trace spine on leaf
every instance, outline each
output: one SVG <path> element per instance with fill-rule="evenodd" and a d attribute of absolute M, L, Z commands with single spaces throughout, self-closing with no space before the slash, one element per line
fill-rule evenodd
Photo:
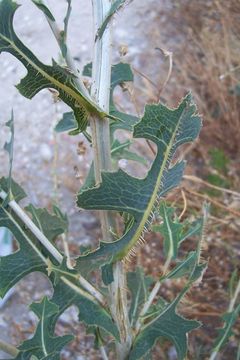
<path fill-rule="evenodd" d="M 77 262 L 77 266 L 87 271 L 95 268 L 94 262 L 98 267 L 99 263 L 103 265 L 108 264 L 123 259 L 128 256 L 131 251 L 138 242 L 142 241 L 144 233 L 148 227 L 152 217 L 154 207 L 167 192 L 178 185 L 182 177 L 185 165 L 183 160 L 173 163 L 173 158 L 180 145 L 191 142 L 196 139 L 201 128 L 201 122 L 200 118 L 196 112 L 196 107 L 193 102 L 191 94 L 188 94 L 182 101 L 176 109 L 170 109 L 164 105 L 160 104 L 146 106 L 144 116 L 134 127 L 133 138 L 143 138 L 154 142 L 157 146 L 157 154 L 152 166 L 147 175 L 144 179 L 139 179 L 131 176 L 120 169 L 115 173 L 105 172 L 102 173 L 102 183 L 98 186 L 80 191 L 77 198 L 77 205 L 82 208 L 86 209 L 111 210 L 123 213 L 128 213 L 132 218 L 132 226 L 128 228 L 121 238 L 111 243 L 101 242 L 99 248 L 78 258 Z"/>

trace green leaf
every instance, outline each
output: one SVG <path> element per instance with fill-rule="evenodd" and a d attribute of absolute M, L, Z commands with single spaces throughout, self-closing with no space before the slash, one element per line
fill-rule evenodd
<path fill-rule="evenodd" d="M 8 153 L 9 157 L 9 167 L 8 184 L 8 188 L 7 197 L 6 197 L 4 202 L 6 203 L 11 200 L 13 199 L 12 188 L 11 190 L 12 184 L 12 173 L 13 159 L 13 155 L 14 135 L 14 121 L 13 110 L 11 114 L 11 119 L 5 124 L 10 130 L 10 137 L 9 142 L 6 141 L 4 145 L 4 150 Z"/>
<path fill-rule="evenodd" d="M 160 225 L 152 227 L 154 231 L 157 231 L 161 233 L 164 237 L 164 251 L 166 256 L 170 259 L 174 259 L 177 257 L 177 253 L 179 245 L 179 242 L 183 225 L 179 223 L 177 219 L 176 218 L 173 222 L 172 218 L 174 215 L 174 208 L 166 206 L 165 202 L 162 202 L 160 206 L 159 213 L 163 219 L 163 223 Z"/>
<path fill-rule="evenodd" d="M 107 26 L 114 15 L 117 11 L 121 9 L 121 7 L 123 7 L 126 2 L 126 0 L 115 0 L 112 4 L 110 9 L 97 33 L 97 38 L 101 38 Z"/>
<path fill-rule="evenodd" d="M 41 328 L 44 327 L 44 339 L 40 340 L 45 343 L 46 351 L 38 346 L 39 338 L 39 326 L 33 339 L 25 341 L 19 349 L 21 350 L 20 354 L 16 359 L 24 359 L 29 360 L 32 354 L 40 359 L 58 360 L 60 348 L 56 346 L 64 345 L 61 338 L 51 338 L 48 346 L 49 335 L 53 336 L 56 322 L 62 312 L 70 306 L 75 305 L 79 308 L 79 320 L 84 322 L 87 325 L 96 326 L 101 328 L 119 340 L 119 334 L 116 326 L 113 321 L 111 316 L 107 310 L 90 296 L 87 292 L 80 287 L 79 280 L 79 273 L 75 270 L 68 269 L 65 260 L 59 265 L 39 242 L 31 232 L 8 205 L 3 206 L 3 200 L 0 199 L 0 225 L 9 229 L 15 237 L 19 244 L 19 249 L 14 253 L 8 256 L 0 257 L 0 296 L 3 297 L 11 287 L 29 273 L 36 271 L 40 271 L 46 275 L 48 270 L 49 278 L 52 282 L 54 291 L 50 306 L 47 300 L 39 306 L 34 304 L 33 309 L 39 316 L 42 310 L 46 309 L 41 320 Z M 34 223 L 52 240 L 66 229 L 67 225 L 67 219 L 63 213 L 55 205 L 53 209 L 55 215 L 51 215 L 44 209 L 36 209 L 31 205 L 26 208 L 32 213 Z M 13 180 L 13 195 L 20 199 L 25 195 L 20 187 L 19 188 Z M 0 186 L 6 190 L 8 180 L 0 181 Z M 53 346 L 49 348 L 51 341 Z M 43 317 L 45 313 L 48 317 Z"/>
<path fill-rule="evenodd" d="M 44 297 L 40 303 L 33 303 L 30 308 L 37 316 L 39 318 L 39 322 L 36 330 L 34 335 L 31 339 L 24 341 L 22 345 L 20 345 L 18 349 L 21 350 L 15 360 L 30 360 L 33 355 L 40 359 L 56 359 L 60 360 L 60 353 L 64 346 L 73 339 L 73 336 L 67 335 L 61 337 L 57 337 L 53 336 L 50 325 L 51 325 L 52 318 L 56 313 L 57 315 L 59 310 L 57 305 L 49 301 L 47 297 Z"/>
<path fill-rule="evenodd" d="M 3 202 L 0 198 L 0 226 L 8 228 L 17 240 L 19 244 L 19 249 L 14 253 L 0 258 L 0 296 L 3 297 L 7 292 L 12 287 L 22 278 L 29 273 L 36 271 L 40 271 L 45 272 L 46 265 L 44 257 L 41 250 L 38 245 L 38 241 L 15 214 L 8 205 L 3 207 Z"/>
<path fill-rule="evenodd" d="M 236 284 L 237 286 L 238 278 L 238 269 L 236 269 L 232 272 L 231 277 L 229 283 L 229 294 L 231 299 L 233 298 L 235 290 Z"/>
<path fill-rule="evenodd" d="M 112 135 L 117 129 L 129 130 L 127 131 L 133 131 L 133 127 L 139 120 L 139 118 L 133 115 L 122 112 L 117 109 L 114 103 L 113 98 L 113 94 L 114 90 L 117 86 L 121 85 L 126 82 L 132 82 L 134 78 L 132 70 L 130 65 L 125 63 L 120 62 L 120 63 L 113 65 L 111 71 L 111 77 L 110 100 L 110 105 L 109 103 L 110 110 L 110 114 L 117 120 L 111 122 L 110 126 Z M 92 77 L 92 63 L 88 63 L 83 70 L 83 76 Z"/>
<path fill-rule="evenodd" d="M 202 231 L 203 222 L 201 217 L 200 219 L 198 219 L 192 223 L 189 224 L 187 220 L 184 224 L 183 222 L 183 228 L 181 232 L 181 236 L 179 240 L 179 244 L 180 244 L 188 238 L 192 236 L 199 235 L 201 235 Z M 187 226 L 187 229 L 184 229 L 185 225 Z"/>
<path fill-rule="evenodd" d="M 201 325 L 199 322 L 192 320 L 188 320 L 184 318 L 176 313 L 176 307 L 179 302 L 184 294 L 183 291 L 171 304 L 167 305 L 165 309 L 153 320 L 148 324 L 144 326 L 142 330 L 136 338 L 133 344 L 132 349 L 130 353 L 129 360 L 135 360 L 140 359 L 151 350 L 154 345 L 159 338 L 162 337 L 171 341 L 174 345 L 178 354 L 178 359 L 182 360 L 185 358 L 187 351 L 187 333 L 197 328 Z"/>
<path fill-rule="evenodd" d="M 73 305 L 76 305 L 79 311 L 79 320 L 84 322 L 87 325 L 93 326 L 97 326 L 103 329 L 118 340 L 119 340 L 119 334 L 116 326 L 113 321 L 109 312 L 97 303 L 90 300 L 86 297 L 82 296 L 79 292 L 74 291 L 71 287 L 62 282 L 57 284 L 54 288 L 54 293 L 51 301 L 58 305 L 60 314 L 64 312 L 67 308 Z M 58 316 L 53 320 L 53 325 L 57 320 Z"/>
<path fill-rule="evenodd" d="M 15 182 L 13 178 L 11 181 L 11 190 L 13 198 L 16 202 L 18 202 L 25 198 L 27 196 L 25 192 L 20 185 Z M 4 177 L 0 178 L 0 191 L 2 190 L 6 193 L 8 193 L 9 189 L 9 179 L 8 179 Z"/>
<path fill-rule="evenodd" d="M 79 132 L 85 130 L 88 124 L 88 117 L 90 113 L 96 113 L 101 119 L 109 114 L 104 113 L 99 107 L 77 90 L 74 84 L 75 76 L 68 70 L 59 66 L 54 60 L 52 67 L 41 63 L 33 53 L 20 41 L 15 32 L 13 26 L 13 18 L 18 6 L 16 3 L 11 0 L 2 0 L 0 4 L 0 52 L 9 52 L 20 61 L 27 68 L 27 74 L 17 86 L 20 93 L 24 96 L 30 99 L 41 90 L 47 88 L 55 89 L 58 97 L 71 107 L 74 113 L 78 126 L 75 130 Z"/>
<path fill-rule="evenodd" d="M 55 19 L 53 15 L 49 9 L 42 1 L 43 0 L 32 0 L 33 3 L 48 17 L 51 21 L 55 21 Z"/>
<path fill-rule="evenodd" d="M 53 215 L 49 213 L 46 209 L 36 208 L 31 204 L 24 209 L 27 211 L 32 215 L 32 220 L 35 224 L 47 238 L 51 241 L 55 240 L 56 237 L 61 234 L 67 231 L 68 225 L 67 219 L 62 217 L 61 215 Z"/>
<path fill-rule="evenodd" d="M 125 113 L 118 110 L 115 105 L 113 99 L 113 94 L 114 90 L 117 86 L 121 85 L 126 82 L 133 82 L 134 76 L 133 78 L 133 73 L 130 65 L 125 63 L 120 63 L 113 65 L 111 74 L 111 78 L 110 101 L 110 114 L 116 118 L 122 121 L 117 121 L 111 122 L 110 127 L 112 134 L 115 130 L 120 129 L 132 131 L 134 126 L 139 120 L 139 118 L 130 114 Z"/>
<path fill-rule="evenodd" d="M 64 113 L 62 118 L 57 124 L 54 129 L 57 132 L 63 132 L 71 130 L 73 130 L 69 132 L 70 135 L 74 135 L 76 134 L 77 122 L 73 112 L 68 112 Z"/>
<path fill-rule="evenodd" d="M 123 143 L 121 143 L 116 139 L 115 139 L 112 144 L 111 154 L 113 159 L 118 161 L 119 160 L 124 159 L 138 162 L 144 165 L 148 164 L 147 163 L 147 161 L 141 156 L 129 150 L 129 148 L 132 143 L 132 142 L 128 140 Z"/>
<path fill-rule="evenodd" d="M 222 149 L 215 148 L 211 148 L 213 149 L 210 149 L 209 153 L 211 160 L 211 164 L 213 167 L 214 168 L 220 172 L 225 173 L 227 172 L 227 168 L 228 166 L 229 160 Z"/>
<path fill-rule="evenodd" d="M 99 248 L 84 256 L 80 256 L 77 261 L 77 266 L 85 271 L 92 269 L 100 263 L 104 264 L 123 259 L 137 243 L 140 237 L 144 235 L 144 232 L 152 216 L 152 212 L 160 199 L 170 190 L 179 184 L 181 179 L 185 164 L 181 161 L 172 165 L 171 161 L 177 149 L 180 145 L 194 140 L 197 136 L 201 127 L 201 122 L 199 116 L 195 114 L 196 108 L 192 101 L 191 95 L 189 93 L 183 100 L 177 109 L 171 110 L 165 106 L 160 104 L 156 105 L 147 105 L 143 118 L 134 128 L 134 138 L 146 138 L 156 143 L 158 150 L 156 157 L 150 170 L 145 179 L 138 179 L 131 176 L 120 169 L 116 172 L 102 172 L 102 183 L 92 188 L 81 190 L 78 195 L 77 202 L 78 206 L 87 209 L 110 210 L 117 211 L 121 213 L 127 213 L 133 217 L 132 226 L 128 228 L 121 238 L 111 243 L 101 242 Z"/>
<path fill-rule="evenodd" d="M 181 278 L 182 277 L 191 274 L 197 260 L 197 252 L 195 251 L 191 252 L 190 252 L 186 258 L 182 261 L 179 261 L 177 264 L 164 278 L 173 279 Z"/>
<path fill-rule="evenodd" d="M 66 0 L 68 5 L 67 6 L 67 11 L 64 20 L 64 30 L 60 33 L 61 37 L 61 40 L 60 45 L 63 57 L 66 58 L 67 52 L 67 46 L 66 44 L 68 32 L 68 25 L 72 9 L 71 4 L 71 0 Z"/>
<path fill-rule="evenodd" d="M 224 322 L 224 327 L 219 330 L 219 334 L 213 345 L 214 352 L 219 352 L 222 348 L 228 342 L 229 338 L 233 333 L 232 330 L 234 325 L 238 319 L 239 318 L 240 310 L 240 304 L 231 312 L 225 313 L 222 317 L 222 318 Z"/>
<path fill-rule="evenodd" d="M 134 325 L 138 318 L 139 313 L 141 305 L 146 301 L 149 287 L 153 281 L 150 277 L 145 277 L 144 274 L 143 270 L 139 267 L 137 267 L 135 271 L 136 272 L 128 272 L 127 275 L 127 284 L 129 289 L 131 293 L 131 306 L 129 312 L 129 317 L 131 325 L 132 326 Z"/>
<path fill-rule="evenodd" d="M 104 266 L 102 270 L 102 279 L 103 283 L 107 286 L 113 282 L 114 281 L 113 272 L 113 268 L 112 264 L 108 264 Z"/>
<path fill-rule="evenodd" d="M 53 284 L 54 290 L 53 296 L 51 300 L 53 303 L 57 304 L 59 311 L 53 319 L 52 324 L 53 329 L 58 318 L 67 308 L 75 304 L 79 310 L 79 320 L 84 322 L 88 326 L 95 326 L 100 327 L 118 340 L 119 338 L 119 333 L 108 311 L 101 306 L 98 302 L 89 298 L 89 294 L 79 288 L 79 274 L 76 270 L 67 268 L 67 264 L 66 257 L 59 266 L 49 262 L 48 265 L 48 274 L 51 274 L 51 280 Z"/>

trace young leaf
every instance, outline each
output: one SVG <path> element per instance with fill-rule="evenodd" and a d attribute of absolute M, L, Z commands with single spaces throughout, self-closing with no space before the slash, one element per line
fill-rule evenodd
<path fill-rule="evenodd" d="M 32 0 L 32 1 L 51 21 L 55 21 L 55 19 L 53 15 L 49 9 L 42 1 L 43 0 Z"/>
<path fill-rule="evenodd" d="M 35 224 L 47 238 L 51 241 L 52 241 L 59 235 L 63 233 L 67 230 L 68 226 L 68 223 L 66 217 L 65 219 L 61 216 L 55 214 L 55 215 L 50 214 L 46 209 L 36 208 L 31 204 L 24 209 L 27 211 L 32 215 L 32 220 Z"/>
<path fill-rule="evenodd" d="M 222 317 L 222 318 L 224 322 L 224 326 L 223 328 L 219 330 L 219 334 L 213 346 L 213 353 L 218 353 L 222 348 L 228 341 L 229 337 L 233 334 L 232 329 L 239 316 L 240 312 L 240 304 L 231 312 L 225 313 Z"/>
<path fill-rule="evenodd" d="M 54 129 L 57 132 L 63 132 L 71 130 L 69 133 L 69 135 L 75 135 L 76 133 L 77 123 L 76 119 L 73 112 L 67 112 L 65 113 L 64 113 L 62 118 L 57 124 Z"/>
<path fill-rule="evenodd" d="M 24 96 L 30 99 L 41 90 L 47 88 L 52 88 L 56 90 L 58 97 L 73 109 L 74 115 L 78 124 L 77 130 L 80 132 L 86 129 L 88 122 L 88 117 L 89 113 L 95 113 L 101 118 L 107 116 L 99 107 L 77 90 L 74 84 L 75 76 L 65 68 L 61 68 L 54 60 L 52 66 L 45 65 L 39 61 L 35 55 L 20 41 L 15 32 L 13 26 L 13 18 L 18 6 L 16 3 L 11 0 L 2 0 L 0 4 L 0 52 L 9 52 L 20 61 L 21 61 L 28 71 L 26 76 L 21 81 L 17 87 L 20 93 Z"/>
<path fill-rule="evenodd" d="M 67 335 L 60 337 L 55 337 L 50 329 L 51 322 L 54 315 L 58 314 L 59 310 L 57 305 L 50 301 L 45 296 L 40 303 L 33 303 L 29 308 L 39 317 L 39 322 L 33 338 L 25 341 L 18 348 L 20 351 L 18 355 L 14 360 L 30 360 L 31 356 L 35 356 L 39 359 L 56 359 L 60 360 L 60 353 L 64 346 L 73 339 L 73 336 Z"/>
<path fill-rule="evenodd" d="M 13 199 L 17 202 L 21 201 L 23 199 L 27 196 L 25 192 L 21 186 L 14 181 L 14 179 L 12 179 L 11 182 L 11 188 Z M 1 178 L 0 179 L 0 192 L 3 191 L 6 193 L 8 193 L 9 189 L 9 179 L 4 177 L 3 177 Z"/>
<path fill-rule="evenodd" d="M 180 145 L 194 140 L 197 136 L 201 127 L 201 122 L 199 116 L 195 114 L 197 108 L 193 105 L 191 96 L 189 93 L 183 100 L 177 109 L 171 110 L 165 106 L 160 104 L 156 105 L 147 105 L 142 119 L 134 128 L 134 138 L 146 138 L 156 143 L 158 149 L 156 157 L 150 170 L 145 179 L 138 179 L 131 176 L 121 170 L 112 173 L 102 172 L 102 183 L 92 188 L 81 190 L 78 196 L 77 202 L 78 206 L 87 209 L 112 210 L 131 215 L 133 219 L 131 228 L 130 225 L 127 230 L 120 239 L 112 243 L 102 242 L 97 250 L 78 258 L 77 265 L 80 269 L 82 266 L 85 270 L 93 268 L 99 261 L 103 264 L 110 263 L 124 258 L 135 245 L 144 232 L 155 205 L 168 191 L 178 185 L 181 179 L 185 164 L 181 161 L 172 165 L 171 161 L 177 149 Z"/>
<path fill-rule="evenodd" d="M 133 81 L 133 74 L 131 68 L 129 64 L 119 63 L 112 66 L 111 73 L 110 105 L 110 109 L 109 114 L 115 119 L 110 123 L 112 133 L 117 129 L 123 129 L 133 131 L 133 125 L 136 124 L 139 119 L 135 116 L 118 111 L 114 104 L 113 99 L 113 92 L 116 86 L 120 85 L 125 82 Z M 76 120 L 73 112 L 68 112 L 64 114 L 63 113 L 63 117 L 56 126 L 55 129 L 57 132 L 61 132 L 71 130 L 68 135 L 75 135 L 80 132 L 76 129 Z M 92 77 L 92 63 L 89 63 L 84 67 L 82 75 L 88 77 Z"/>
<path fill-rule="evenodd" d="M 110 114 L 116 118 L 122 121 L 115 121 L 110 124 L 111 133 L 114 133 L 115 130 L 120 129 L 131 131 L 133 131 L 133 126 L 139 121 L 138 117 L 119 111 L 116 107 L 114 103 L 113 97 L 113 93 L 115 88 L 120 85 L 120 86 L 124 83 L 129 82 L 133 82 L 134 76 L 133 78 L 133 73 L 130 65 L 125 63 L 119 63 L 112 66 L 111 78 L 110 101 Z"/>
<path fill-rule="evenodd" d="M 162 202 L 160 206 L 159 213 L 163 220 L 163 222 L 161 225 L 157 225 L 153 227 L 153 230 L 156 231 L 160 232 L 164 237 L 164 251 L 166 256 L 171 259 L 175 259 L 177 256 L 177 252 L 179 244 L 179 240 L 181 235 L 181 231 L 183 227 L 184 226 L 177 221 L 178 220 L 173 221 L 172 218 L 174 214 L 174 208 L 166 206 L 165 202 Z"/>
<path fill-rule="evenodd" d="M 112 144 L 111 152 L 112 158 L 116 161 L 120 161 L 118 160 L 124 159 L 138 162 L 144 165 L 146 165 L 147 162 L 146 161 L 143 157 L 129 150 L 130 144 L 131 146 L 131 141 L 128 140 L 123 143 L 120 142 L 116 139 L 115 139 Z"/>
<path fill-rule="evenodd" d="M 127 273 L 127 283 L 131 293 L 131 306 L 129 312 L 129 317 L 131 324 L 131 325 L 135 324 L 139 314 L 140 306 L 146 301 L 148 288 L 152 282 L 152 279 L 148 278 L 145 277 L 142 269 L 138 267 L 137 267 L 136 271 Z"/>
<path fill-rule="evenodd" d="M 11 287 L 29 273 L 36 271 L 40 271 L 46 275 L 50 260 L 53 265 L 52 271 L 54 274 L 50 276 L 54 289 L 54 294 L 51 301 L 58 306 L 59 310 L 53 317 L 52 328 L 54 328 L 57 319 L 65 309 L 72 305 L 76 305 L 79 309 L 79 319 L 89 325 L 99 326 L 112 335 L 117 339 L 119 338 L 118 331 L 108 311 L 101 306 L 97 301 L 93 301 L 83 289 L 79 289 L 78 274 L 76 271 L 68 269 L 65 262 L 59 265 L 55 265 L 56 261 L 52 257 L 38 241 L 35 237 L 9 206 L 3 206 L 3 200 L 0 199 L 0 226 L 6 227 L 12 232 L 19 244 L 19 250 L 11 255 L 0 257 L 0 296 L 3 297 Z M 49 234 L 50 238 L 54 238 L 56 234 L 65 229 L 65 222 L 59 221 L 63 216 L 57 208 L 53 208 L 58 217 L 50 216 L 48 220 L 46 218 L 47 213 L 41 209 L 36 209 L 31 206 L 30 208 L 35 221 L 45 234 Z M 13 195 L 15 199 L 21 199 L 25 195 L 21 188 L 13 181 Z M 0 181 L 1 188 L 5 190 L 8 182 L 6 181 Z M 62 277 L 64 277 L 68 280 L 65 284 Z M 23 359 L 29 359 L 29 357 L 23 357 Z"/>
<path fill-rule="evenodd" d="M 6 124 L 6 126 L 9 127 L 10 131 L 10 138 L 9 142 L 5 142 L 4 146 L 4 150 L 6 150 L 9 156 L 9 167 L 8 184 L 8 188 L 7 197 L 4 202 L 5 204 L 13 198 L 12 189 L 11 190 L 12 184 L 12 174 L 13 158 L 13 154 L 14 136 L 14 119 L 13 110 L 11 114 L 11 118 Z"/>
<path fill-rule="evenodd" d="M 191 272 L 192 272 L 197 260 L 197 252 L 192 250 L 184 260 L 178 262 L 177 265 L 163 278 L 174 279 L 180 278 L 182 277 L 191 274 Z"/>
<path fill-rule="evenodd" d="M 113 93 L 116 87 L 121 85 L 127 82 L 133 82 L 134 77 L 130 64 L 120 62 L 120 63 L 113 65 L 111 69 L 111 77 L 110 100 L 110 105 L 109 103 L 110 110 L 110 114 L 120 121 L 112 121 L 110 125 L 111 133 L 113 134 L 115 130 L 120 129 L 131 131 L 133 131 L 133 127 L 139 120 L 139 118 L 135 116 L 119 111 L 116 107 L 113 100 Z M 92 77 L 92 63 L 88 63 L 83 70 L 83 76 Z"/>
<path fill-rule="evenodd" d="M 109 312 L 97 303 L 92 301 L 86 297 L 82 296 L 79 292 L 74 291 L 74 289 L 62 282 L 59 282 L 54 288 L 54 293 L 51 301 L 56 304 L 59 308 L 59 314 L 63 313 L 67 308 L 73 305 L 77 306 L 79 313 L 79 321 L 83 321 L 86 325 L 95 326 L 99 327 L 103 329 L 116 339 L 119 340 L 119 334 L 116 326 L 113 321 Z M 59 316 L 58 314 L 53 320 L 53 327 L 56 321 Z"/>
<path fill-rule="evenodd" d="M 68 3 L 66 15 L 64 19 L 64 30 L 59 32 L 60 42 L 60 46 L 63 57 L 65 58 L 67 53 L 66 39 L 67 39 L 68 24 L 71 13 L 72 8 L 71 7 L 71 0 L 67 0 L 67 4 Z M 55 22 L 56 21 L 53 15 L 50 10 L 42 0 L 32 0 L 32 1 L 45 15 L 49 20 L 51 25 L 51 22 Z"/>
<path fill-rule="evenodd" d="M 126 0 L 114 0 L 108 13 L 97 33 L 97 37 L 101 38 L 108 24 L 114 15 L 126 2 Z"/>
<path fill-rule="evenodd" d="M 158 339 L 161 337 L 165 338 L 171 341 L 174 345 L 177 351 L 179 360 L 183 360 L 185 358 L 187 350 L 187 333 L 197 328 L 201 325 L 199 322 L 192 320 L 188 320 L 184 318 L 176 313 L 176 309 L 177 305 L 181 299 L 184 294 L 186 290 L 185 290 L 170 304 L 166 306 L 166 307 L 163 311 L 161 310 L 159 315 L 155 317 L 152 321 L 145 326 L 143 328 L 137 336 L 133 344 L 132 349 L 130 353 L 129 360 L 136 360 L 141 358 L 150 351 Z"/>
<path fill-rule="evenodd" d="M 4 201 L 0 198 L 0 227 L 2 226 L 8 228 L 16 238 L 19 244 L 19 250 L 16 252 L 7 256 L 0 257 L 0 296 L 3 297 L 11 287 L 12 287 L 23 277 L 29 273 L 35 271 L 41 271 L 45 272 L 45 259 L 40 249 L 37 244 L 38 243 L 34 236 L 25 226 L 22 222 L 15 214 L 8 205 L 4 205 Z M 20 199 L 24 196 L 24 191 L 15 185 L 12 188 L 13 197 Z M 4 181 L 0 181 L 0 187 L 3 187 Z"/>
<path fill-rule="evenodd" d="M 64 20 L 64 30 L 60 32 L 61 39 L 60 43 L 60 47 L 62 52 L 63 57 L 66 58 L 67 52 L 67 48 L 66 44 L 68 31 L 68 25 L 72 9 L 71 4 L 71 0 L 67 0 L 67 11 Z"/>

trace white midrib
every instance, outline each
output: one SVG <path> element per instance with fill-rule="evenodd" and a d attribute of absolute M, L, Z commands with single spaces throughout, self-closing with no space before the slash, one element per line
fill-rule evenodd
<path fill-rule="evenodd" d="M 44 302 L 43 311 L 42 315 L 41 324 L 41 340 L 43 352 L 46 357 L 48 355 L 45 344 L 44 337 L 44 327 L 45 311 L 45 300 Z"/>
<path fill-rule="evenodd" d="M 34 245 L 30 239 L 24 232 L 19 225 L 8 211 L 2 207 L 3 210 L 13 223 L 22 235 L 27 241 L 28 243 L 38 255 L 43 261 L 46 265 L 47 264 L 47 260 L 42 254 L 38 248 Z"/>
<path fill-rule="evenodd" d="M 166 214 L 166 210 L 164 207 L 164 215 L 167 227 L 167 228 L 170 242 L 168 254 L 168 258 L 172 258 L 172 257 L 174 254 L 174 248 L 172 232 L 168 219 L 167 212 Z"/>

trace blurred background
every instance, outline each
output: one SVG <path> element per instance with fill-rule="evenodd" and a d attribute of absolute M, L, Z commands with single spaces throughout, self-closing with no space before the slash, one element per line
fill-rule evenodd
<path fill-rule="evenodd" d="M 210 262 L 202 283 L 189 297 L 189 304 L 182 304 L 182 313 L 203 322 L 203 327 L 190 336 L 190 359 L 207 359 L 214 339 L 217 335 L 216 328 L 222 324 L 219 318 L 227 309 L 229 301 L 229 283 L 234 270 L 239 271 L 240 257 L 240 179 L 240 20 L 240 0 L 135 0 L 115 16 L 113 28 L 113 64 L 122 61 L 131 63 L 135 82 L 124 92 L 117 88 L 115 100 L 118 107 L 142 115 L 146 103 L 162 102 L 175 107 L 182 98 L 190 89 L 203 119 L 203 129 L 197 143 L 183 149 L 181 155 L 188 159 L 186 175 L 180 187 L 170 195 L 168 200 L 181 211 L 186 208 L 184 216 L 199 216 L 204 199 L 211 203 L 211 213 L 206 232 L 206 245 L 202 256 Z M 91 158 L 91 150 L 82 136 L 70 137 L 66 134 L 56 134 L 53 129 L 65 108 L 60 102 L 56 103 L 48 90 L 44 90 L 30 101 L 22 97 L 14 87 L 26 73 L 24 67 L 9 54 L 3 53 L 0 58 L 0 176 L 8 174 L 8 157 L 2 149 L 8 135 L 7 129 L 4 125 L 9 118 L 13 107 L 15 120 L 15 145 L 13 174 L 16 181 L 22 185 L 35 206 L 51 208 L 52 202 L 57 201 L 69 217 L 70 225 L 69 239 L 71 254 L 78 254 L 79 245 L 95 243 L 100 236 L 98 219 L 94 213 L 79 212 L 75 207 L 75 194 L 84 180 Z M 0 310 L 0 334 L 15 344 L 30 336 L 36 324 L 35 316 L 26 309 L 32 300 L 38 300 L 45 294 L 52 293 L 47 280 L 38 274 L 32 274 L 19 283 L 7 303 Z M 58 47 L 45 19 L 30 0 L 18 0 L 23 6 L 17 11 L 14 23 L 17 33 L 23 42 L 45 63 L 50 64 L 52 57 L 61 63 Z M 93 38 L 90 0 L 72 1 L 73 8 L 69 28 L 69 46 L 79 69 L 91 60 Z M 62 315 L 57 331 L 62 334 L 68 328 L 66 324 L 71 322 L 71 329 L 78 337 L 63 355 L 63 359 L 100 359 L 98 353 L 94 351 L 91 337 L 84 334 L 83 328 L 77 324 L 77 312 L 72 308 Z M 161 239 L 151 235 L 151 243 L 141 250 L 136 261 L 143 260 L 146 272 L 157 276 L 162 263 Z M 234 327 L 234 334 L 219 359 L 236 359 L 240 338 L 240 322 Z M 66 12 L 66 0 L 49 0 L 48 4 L 60 25 Z M 153 359 L 176 359 L 176 355 L 169 343 L 163 343 L 164 354 L 157 346 Z M 150 149 L 140 142 L 133 145 L 150 164 L 153 156 Z M 142 176 L 146 169 L 126 160 L 119 165 Z M 182 285 L 177 283 L 161 289 L 170 298 Z M 186 246 L 194 246 L 191 241 Z"/>

